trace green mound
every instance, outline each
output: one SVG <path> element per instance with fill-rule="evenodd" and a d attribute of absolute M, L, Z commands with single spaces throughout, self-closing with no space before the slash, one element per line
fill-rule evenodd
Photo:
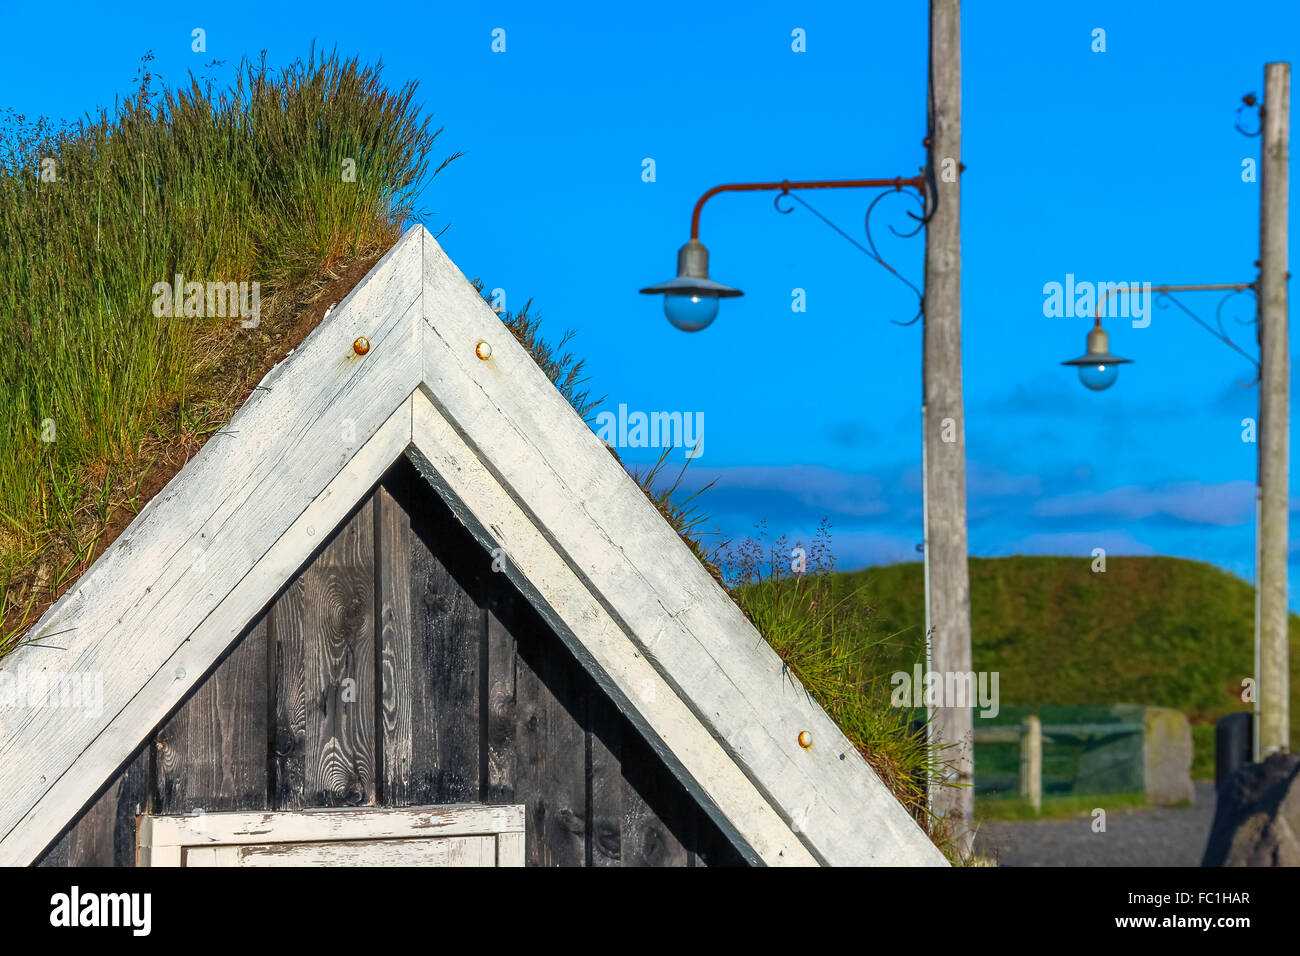
<path fill-rule="evenodd" d="M 1242 681 L 1253 673 L 1254 589 L 1250 584 L 1208 564 L 1169 557 L 1110 557 L 1105 572 L 1093 573 L 1089 557 L 1016 557 L 970 560 L 973 669 L 999 672 L 1001 705 L 1157 705 L 1180 709 L 1192 721 L 1195 750 L 1193 777 L 1206 780 L 1213 777 L 1213 723 L 1227 714 L 1253 707 L 1241 700 Z M 921 564 L 909 563 L 835 575 L 837 588 L 872 607 L 869 641 L 892 637 L 877 649 L 877 666 L 908 671 L 924 654 L 924 584 Z M 1300 740 L 1300 708 L 1291 706 L 1291 738 Z M 1300 680 L 1300 656 L 1291 655 L 1291 688 Z M 1300 620 L 1291 616 L 1292 640 Z"/>

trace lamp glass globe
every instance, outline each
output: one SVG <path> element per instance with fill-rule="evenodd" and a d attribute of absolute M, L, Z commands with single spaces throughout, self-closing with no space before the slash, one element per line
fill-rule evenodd
<path fill-rule="evenodd" d="M 664 296 L 664 312 L 669 321 L 678 329 L 689 332 L 699 331 L 710 325 L 718 314 L 719 300 L 716 296 L 682 295 L 669 294 Z"/>
<path fill-rule="evenodd" d="M 1118 364 L 1090 365 L 1078 365 L 1079 379 L 1084 386 L 1093 391 L 1100 391 L 1108 389 L 1115 383 L 1118 373 Z"/>

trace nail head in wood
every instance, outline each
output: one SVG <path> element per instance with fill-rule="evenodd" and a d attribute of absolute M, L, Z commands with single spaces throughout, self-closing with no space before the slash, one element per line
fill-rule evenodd
<path fill-rule="evenodd" d="M 357 338 L 353 344 L 353 349 L 356 354 L 363 356 L 368 353 L 370 346 L 369 339 L 363 336 Z"/>
<path fill-rule="evenodd" d="M 810 748 L 812 745 L 812 736 L 807 730 L 800 732 L 798 739 L 800 746 L 806 749 Z"/>
<path fill-rule="evenodd" d="M 490 344 L 485 341 L 479 341 L 476 347 L 476 355 L 482 360 L 486 360 L 491 357 L 492 351 Z"/>

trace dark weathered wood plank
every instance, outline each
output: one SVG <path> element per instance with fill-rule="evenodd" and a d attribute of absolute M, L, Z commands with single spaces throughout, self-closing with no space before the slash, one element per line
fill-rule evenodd
<path fill-rule="evenodd" d="M 267 801 L 268 679 L 267 625 L 263 617 L 257 620 L 171 717 L 155 733 L 155 813 L 181 813 L 198 810 L 266 809 Z"/>
<path fill-rule="evenodd" d="M 376 543 L 379 572 L 380 656 L 380 712 L 379 748 L 381 755 L 383 800 L 390 805 L 412 805 L 420 803 L 414 760 L 415 746 L 412 718 L 413 646 L 413 626 L 411 574 L 412 538 L 409 516 L 391 490 L 396 482 L 390 472 L 376 493 L 378 539 Z"/>
<path fill-rule="evenodd" d="M 383 662 L 385 798 L 394 805 L 436 804 L 479 801 L 482 778 L 484 715 L 480 698 L 486 618 L 471 590 L 478 591 L 485 568 L 481 548 L 407 463 L 403 461 L 386 475 L 377 499 L 380 510 L 379 572 Z"/>
<path fill-rule="evenodd" d="M 494 600 L 487 617 L 487 686 L 486 697 L 487 719 L 485 747 L 486 751 L 486 773 L 484 802 L 495 804 L 516 803 L 516 650 L 515 639 L 509 628 L 510 610 L 503 602 Z"/>
<path fill-rule="evenodd" d="M 123 768 L 75 819 L 62 835 L 46 852 L 37 863 L 42 866 L 100 867 L 134 867 L 137 815 L 150 809 L 150 757 L 151 741 L 146 741 Z"/>
<path fill-rule="evenodd" d="M 688 843 L 694 836 L 693 827 L 696 804 L 647 743 L 624 718 L 624 736 L 621 753 L 624 811 L 622 821 L 622 864 L 629 867 L 648 866 L 688 866 L 691 862 Z"/>
<path fill-rule="evenodd" d="M 528 866 L 580 866 L 586 864 L 586 737 L 580 716 L 585 708 L 581 670 L 552 634 L 541 632 L 540 621 L 524 619 L 515 632 L 518 653 L 516 663 L 516 790 L 526 804 L 526 857 Z"/>
<path fill-rule="evenodd" d="M 276 803 L 278 808 L 372 804 L 375 800 L 374 520 L 372 499 L 368 499 L 330 538 L 319 553 L 272 607 L 272 628 L 277 644 L 277 761 Z"/>
<path fill-rule="evenodd" d="M 273 788 L 273 808 L 278 809 L 293 809 L 308 805 L 304 799 L 307 711 L 307 687 L 302 625 L 294 619 L 293 608 L 304 604 L 306 584 L 301 575 L 281 593 L 267 615 L 272 647 L 271 658 L 274 662 L 275 728 L 272 762 L 274 775 Z"/>
<path fill-rule="evenodd" d="M 485 617 L 470 591 L 478 591 L 486 557 L 478 544 L 441 501 L 427 497 L 406 499 L 411 521 L 410 579 L 412 590 L 412 731 L 416 739 L 415 772 L 425 780 L 421 800 L 443 804 L 480 800 L 482 727 L 480 684 Z M 411 473 L 412 488 L 420 478 Z"/>
<path fill-rule="evenodd" d="M 624 791 L 621 761 L 621 735 L 629 729 L 624 719 L 612 702 L 603 694 L 596 692 L 588 694 L 590 712 L 589 729 L 589 791 L 590 795 L 589 866 L 621 866 L 624 807 Z"/>

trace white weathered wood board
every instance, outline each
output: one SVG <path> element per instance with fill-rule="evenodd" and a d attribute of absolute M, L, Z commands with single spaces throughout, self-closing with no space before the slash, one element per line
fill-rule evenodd
<path fill-rule="evenodd" d="M 524 806 L 456 805 L 418 808 L 338 809 L 274 812 L 231 812 L 178 815 L 146 815 L 141 818 L 137 838 L 137 860 L 142 866 L 523 866 Z"/>
<path fill-rule="evenodd" d="M 497 865 L 497 840 L 489 836 L 426 839 L 251 844 L 238 846 L 203 847 L 186 850 L 183 857 L 185 867 L 382 867 L 405 866 L 440 867 L 493 867 Z"/>

